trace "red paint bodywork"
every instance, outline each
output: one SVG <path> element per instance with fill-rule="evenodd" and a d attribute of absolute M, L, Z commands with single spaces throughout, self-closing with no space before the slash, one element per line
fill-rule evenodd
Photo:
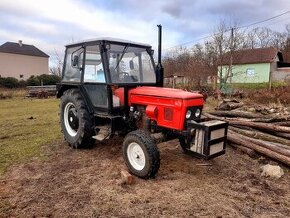
<path fill-rule="evenodd" d="M 115 90 L 114 88 L 113 94 L 117 96 L 118 97 L 120 101 L 120 105 L 124 105 L 124 88 L 116 88 Z"/>
<path fill-rule="evenodd" d="M 179 130 L 184 130 L 185 128 L 184 124 L 186 112 L 188 107 L 197 106 L 203 107 L 204 102 L 202 94 L 188 92 L 181 90 L 177 89 L 154 87 L 147 87 L 139 87 L 129 90 L 128 97 L 128 102 L 130 106 L 138 105 L 142 105 L 146 106 L 146 115 L 157 122 L 157 125 L 162 126 L 168 128 Z M 170 112 L 167 117 L 166 118 L 165 111 Z M 172 120 L 167 118 L 172 115 Z M 120 93 L 124 90 L 119 90 Z"/>

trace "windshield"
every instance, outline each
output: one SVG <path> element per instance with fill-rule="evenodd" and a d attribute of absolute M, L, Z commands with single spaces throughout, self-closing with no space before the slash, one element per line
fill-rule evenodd
<path fill-rule="evenodd" d="M 145 48 L 132 47 L 128 46 L 115 45 L 111 44 L 109 51 L 108 49 L 109 66 L 111 78 L 112 83 L 156 83 L 156 77 L 152 61 L 150 56 Z"/>

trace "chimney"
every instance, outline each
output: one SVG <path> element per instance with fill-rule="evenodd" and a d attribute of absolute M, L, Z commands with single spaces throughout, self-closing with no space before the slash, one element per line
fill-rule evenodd
<path fill-rule="evenodd" d="M 23 43 L 22 45 L 22 40 L 19 40 L 18 42 L 20 47 L 22 47 Z"/>

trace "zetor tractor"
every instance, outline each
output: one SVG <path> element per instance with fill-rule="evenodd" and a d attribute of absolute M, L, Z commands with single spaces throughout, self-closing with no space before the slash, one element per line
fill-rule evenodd
<path fill-rule="evenodd" d="M 227 129 L 227 123 L 219 121 L 201 121 L 201 115 L 204 102 L 202 94 L 188 92 L 176 89 L 163 88 L 163 68 L 161 64 L 161 34 L 162 28 L 159 24 L 158 65 L 154 64 L 152 47 L 150 45 L 129 41 L 110 38 L 103 38 L 70 44 L 66 46 L 65 56 L 61 83 L 57 87 L 57 96 L 60 100 L 60 121 L 65 140 L 74 148 L 81 148 L 90 147 L 95 144 L 96 140 L 105 140 L 117 135 L 124 136 L 123 147 L 123 156 L 130 173 L 142 178 L 153 178 L 158 171 L 160 164 L 160 157 L 157 142 L 178 138 L 181 146 L 185 153 L 205 159 L 209 159 L 225 154 L 225 148 Z"/>

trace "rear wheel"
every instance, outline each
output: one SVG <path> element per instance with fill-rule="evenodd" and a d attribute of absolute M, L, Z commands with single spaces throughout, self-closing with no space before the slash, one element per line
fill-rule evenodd
<path fill-rule="evenodd" d="M 135 131 L 131 132 L 125 137 L 123 144 L 123 154 L 125 162 L 130 172 L 135 175 L 141 178 L 154 178 L 159 169 L 160 163 L 160 155 L 157 147 L 154 141 L 149 134 L 144 131 L 140 130 Z"/>
<path fill-rule="evenodd" d="M 77 89 L 70 89 L 65 92 L 61 98 L 60 109 L 60 119 L 62 131 L 64 135 L 65 140 L 74 148 L 85 148 L 90 147 L 95 144 L 95 140 L 91 137 L 95 135 L 94 127 L 93 116 L 89 114 L 87 107 L 80 93 Z"/>

